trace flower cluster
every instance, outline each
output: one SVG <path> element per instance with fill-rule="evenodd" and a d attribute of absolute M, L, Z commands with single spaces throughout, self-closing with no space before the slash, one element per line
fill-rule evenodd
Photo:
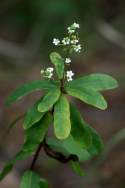
<path fill-rule="evenodd" d="M 53 67 L 49 67 L 44 70 L 41 70 L 41 74 L 43 77 L 51 79 L 53 75 L 54 68 Z"/>
<path fill-rule="evenodd" d="M 82 48 L 81 45 L 80 43 L 79 45 L 78 30 L 80 28 L 79 24 L 75 23 L 74 23 L 69 27 L 67 28 L 68 32 L 68 36 L 63 38 L 64 39 L 60 40 L 56 38 L 53 39 L 53 44 L 56 46 L 60 46 L 67 47 L 70 52 L 73 52 L 80 53 Z"/>
<path fill-rule="evenodd" d="M 44 70 L 43 69 L 40 71 L 41 75 L 45 78 L 51 79 L 53 75 L 54 69 L 53 67 L 49 67 Z M 68 82 L 73 80 L 73 78 L 72 78 L 74 75 L 74 73 L 70 70 L 66 72 L 66 77 Z M 70 58 L 67 58 L 67 62 L 71 61 L 70 60 Z"/>
<path fill-rule="evenodd" d="M 70 55 L 75 52 L 76 53 L 80 53 L 82 49 L 82 47 L 80 43 L 79 44 L 78 29 L 80 28 L 79 24 L 74 22 L 72 25 L 67 28 L 68 34 L 68 36 L 66 36 L 61 40 L 57 39 L 59 38 L 55 38 L 53 39 L 53 43 L 55 46 L 59 46 L 63 47 L 63 49 L 66 53 L 67 54 L 65 58 L 63 58 L 65 65 L 70 65 L 71 64 L 71 60 Z M 49 67 L 44 70 L 41 70 L 41 75 L 46 78 L 51 79 L 53 77 L 54 69 L 53 67 Z M 68 70 L 68 66 L 67 67 L 67 68 L 63 70 L 65 70 L 64 74 L 64 78 L 62 79 L 66 79 L 68 82 L 73 80 L 74 72 L 73 74 L 72 70 Z"/>

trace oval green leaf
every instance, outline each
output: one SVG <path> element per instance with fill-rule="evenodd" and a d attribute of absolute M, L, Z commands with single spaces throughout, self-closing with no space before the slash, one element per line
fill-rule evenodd
<path fill-rule="evenodd" d="M 13 168 L 16 162 L 22 160 L 23 160 L 32 154 L 34 153 L 31 151 L 26 151 L 20 150 L 16 155 L 13 160 L 11 160 L 7 163 L 6 164 L 3 168 L 3 169 L 0 174 L 0 181 L 2 181 L 10 172 Z"/>
<path fill-rule="evenodd" d="M 87 126 L 88 130 L 91 132 L 92 138 L 92 145 L 88 148 L 88 152 L 93 156 L 97 155 L 101 153 L 104 147 L 104 145 L 100 135 L 99 135 L 95 129 L 88 125 Z"/>
<path fill-rule="evenodd" d="M 65 89 L 68 94 L 79 99 L 84 102 L 88 104 L 98 108 L 102 110 L 105 110 L 107 107 L 107 103 L 102 95 L 98 92 L 94 90 L 89 88 L 90 89 L 84 88 L 74 88 L 66 87 Z"/>
<path fill-rule="evenodd" d="M 42 142 L 48 130 L 48 128 L 52 120 L 52 115 L 48 112 L 49 113 L 45 114 L 41 120 L 35 124 L 30 128 L 26 130 L 25 131 L 25 142 L 23 146 L 23 150 L 28 151 L 32 151 L 36 149 L 38 145 Z"/>
<path fill-rule="evenodd" d="M 30 108 L 26 114 L 25 116 L 23 125 L 24 129 L 28 129 L 29 128 L 34 124 L 38 122 L 44 115 L 46 113 L 39 112 L 37 108 L 39 103 L 40 103 L 43 98 L 39 100 L 31 107 Z"/>
<path fill-rule="evenodd" d="M 18 88 L 13 92 L 12 93 L 8 98 L 6 102 L 6 105 L 10 105 L 16 101 L 21 99 L 23 97 L 31 93 L 32 92 L 43 89 L 48 89 L 46 90 L 57 88 L 59 87 L 59 84 L 57 83 L 53 83 L 52 81 L 42 80 L 37 80 L 39 81 L 34 81 L 30 83 L 28 83 Z"/>
<path fill-rule="evenodd" d="M 71 128 L 70 115 L 70 110 L 69 103 L 66 98 L 66 97 L 62 95 L 57 103 L 55 104 L 54 109 L 54 128 L 55 134 L 58 139 L 65 139 L 69 136 Z"/>
<path fill-rule="evenodd" d="M 70 107 L 71 124 L 71 134 L 75 140 L 77 142 L 84 148 L 88 148 L 92 143 L 92 137 L 90 131 L 86 128 L 86 124 L 84 120 L 82 119 L 81 115 L 75 106 L 71 104 Z"/>
<path fill-rule="evenodd" d="M 49 146 L 50 147 L 55 151 L 63 153 L 63 155 L 67 156 L 67 157 L 71 155 L 73 155 L 77 156 L 79 161 L 86 161 L 90 159 L 91 157 L 90 153 L 86 150 L 88 149 L 83 149 L 83 147 L 77 142 L 75 140 L 72 136 L 73 135 L 69 135 L 68 138 L 67 138 L 63 140 L 61 140 L 53 138 L 49 138 L 47 139 L 47 143 Z"/>
<path fill-rule="evenodd" d="M 56 102 L 57 102 L 59 98 L 61 93 L 59 89 L 54 89 L 50 91 L 49 92 L 49 93 L 43 97 L 42 101 L 38 104 L 38 111 L 41 112 L 45 112 L 51 109 Z"/>
<path fill-rule="evenodd" d="M 92 74 L 85 76 L 81 77 L 72 81 L 72 82 L 67 83 L 68 86 L 71 87 L 77 87 L 88 88 L 93 89 L 97 91 L 107 90 L 116 88 L 118 86 L 118 82 L 112 77 L 109 75 L 105 74 L 95 73 L 96 74 Z"/>
<path fill-rule="evenodd" d="M 59 54 L 56 52 L 52 52 L 50 55 L 50 59 L 53 64 L 54 64 L 56 71 L 57 74 L 59 79 L 62 79 L 63 78 L 64 70 L 64 61 L 60 54 Z"/>
<path fill-rule="evenodd" d="M 30 170 L 29 170 L 25 172 L 22 178 L 20 188 L 48 188 L 48 182 L 44 179 L 39 176 L 39 175 L 34 172 Z"/>
<path fill-rule="evenodd" d="M 40 183 L 40 179 L 39 175 L 38 175 L 35 173 L 29 170 L 25 172 L 22 178 L 20 188 L 40 188 L 39 183 Z"/>

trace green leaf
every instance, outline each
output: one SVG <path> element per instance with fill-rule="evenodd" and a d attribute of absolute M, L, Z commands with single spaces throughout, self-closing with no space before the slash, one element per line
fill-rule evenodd
<path fill-rule="evenodd" d="M 26 115 L 24 114 L 23 114 L 19 116 L 11 122 L 7 129 L 6 133 L 8 134 L 11 130 L 13 128 L 17 125 L 18 121 L 19 121 Z"/>
<path fill-rule="evenodd" d="M 40 103 L 43 98 L 39 100 L 31 107 L 30 108 L 26 114 L 26 116 L 25 116 L 23 125 L 24 129 L 28 129 L 33 125 L 39 121 L 43 117 L 45 113 L 43 113 L 39 112 L 37 108 L 38 108 L 38 104 Z"/>
<path fill-rule="evenodd" d="M 85 176 L 85 174 L 81 168 L 79 163 L 71 160 L 70 163 L 70 165 L 72 169 L 77 175 L 81 176 Z"/>
<path fill-rule="evenodd" d="M 22 178 L 20 188 L 48 188 L 48 184 L 46 180 L 41 178 L 40 177 L 39 175 L 32 171 L 29 170 L 25 172 Z"/>
<path fill-rule="evenodd" d="M 0 181 L 2 181 L 7 174 L 11 172 L 9 171 L 11 171 L 13 167 L 13 163 L 9 162 L 11 163 L 7 163 L 0 174 Z"/>
<path fill-rule="evenodd" d="M 42 142 L 48 130 L 48 128 L 52 120 L 52 115 L 48 112 L 49 113 L 45 114 L 41 120 L 35 124 L 30 128 L 26 130 L 25 131 L 25 142 L 23 146 L 23 150 L 28 151 L 32 151 L 36 149 L 38 145 Z"/>
<path fill-rule="evenodd" d="M 34 153 L 31 151 L 29 152 L 21 150 L 21 151 L 17 153 L 13 160 L 10 160 L 3 168 L 3 169 L 0 174 L 0 181 L 2 181 L 5 177 L 6 176 L 8 175 L 13 168 L 13 167 L 17 161 L 22 160 L 26 158 L 30 155 Z"/>
<path fill-rule="evenodd" d="M 42 80 L 37 80 L 39 81 L 34 81 L 30 83 L 28 83 L 18 88 L 13 92 L 12 93 L 8 98 L 6 102 L 7 105 L 10 105 L 16 101 L 21 99 L 23 97 L 31 93 L 32 92 L 43 89 L 48 89 L 46 90 L 53 89 L 59 87 L 59 84 L 54 82 L 54 84 L 52 81 Z"/>
<path fill-rule="evenodd" d="M 89 88 L 93 89 L 97 91 L 107 90 L 116 88 L 118 86 L 118 82 L 112 77 L 106 74 L 105 74 L 95 73 L 97 74 L 92 74 L 82 77 L 79 78 L 72 81 L 73 82 L 69 82 L 66 84 L 70 87 L 76 87 Z"/>
<path fill-rule="evenodd" d="M 97 132 L 95 129 L 88 125 L 87 126 L 87 127 L 91 133 L 92 137 L 92 145 L 88 148 L 88 152 L 93 156 L 97 155 L 101 153 L 104 147 L 101 137 Z"/>
<path fill-rule="evenodd" d="M 39 184 L 40 180 L 39 181 L 40 178 L 37 174 L 31 171 L 26 171 L 23 176 L 21 182 L 20 188 L 39 188 Z"/>
<path fill-rule="evenodd" d="M 91 157 L 91 156 L 87 150 L 82 148 L 82 146 L 76 142 L 72 136 L 70 135 L 69 137 L 64 140 L 60 140 L 53 138 L 49 138 L 47 139 L 47 143 L 49 146 L 50 147 L 54 150 L 62 153 L 66 156 L 68 156 L 72 154 L 73 155 L 77 156 L 80 162 L 81 161 L 85 161 L 90 159 Z"/>
<path fill-rule="evenodd" d="M 88 88 L 90 89 L 84 88 L 71 88 L 67 87 L 65 88 L 67 93 L 72 96 L 75 97 L 88 104 L 98 108 L 102 110 L 105 110 L 107 107 L 107 103 L 104 98 L 100 93 L 95 91 L 95 90 Z"/>
<path fill-rule="evenodd" d="M 11 171 L 16 162 L 24 159 L 30 156 L 31 155 L 33 155 L 38 146 L 43 140 L 45 136 L 48 129 L 48 127 L 52 119 L 52 117 L 50 113 L 48 113 L 44 115 L 44 117 L 40 121 L 35 124 L 30 128 L 26 130 L 25 131 L 25 142 L 21 150 L 16 155 L 13 160 L 10 160 L 5 166 L 0 174 L 0 181 Z"/>
<path fill-rule="evenodd" d="M 49 92 L 49 93 L 43 97 L 43 101 L 42 99 L 41 101 L 38 105 L 38 111 L 41 112 L 45 112 L 51 109 L 56 102 L 57 102 L 59 98 L 61 93 L 59 89 L 54 89 L 50 91 Z"/>
<path fill-rule="evenodd" d="M 81 115 L 77 109 L 74 105 L 70 105 L 70 109 L 71 123 L 71 134 L 77 143 L 78 141 L 79 145 L 80 143 L 82 147 L 85 148 L 89 147 L 92 143 L 92 137 L 90 131 L 86 128 L 86 124 L 84 120 L 82 119 Z"/>
<path fill-rule="evenodd" d="M 70 110 L 69 103 L 66 98 L 66 97 L 62 95 L 57 103 L 55 104 L 54 109 L 54 130 L 55 134 L 58 139 L 65 139 L 69 136 L 71 128 L 70 115 Z"/>
<path fill-rule="evenodd" d="M 50 55 L 50 59 L 53 64 L 54 64 L 56 71 L 57 74 L 59 79 L 62 79 L 63 78 L 64 70 L 64 61 L 60 54 L 56 53 L 57 52 L 52 52 Z"/>
<path fill-rule="evenodd" d="M 41 178 L 40 181 L 39 185 L 40 187 L 38 188 L 48 188 L 49 187 L 48 183 L 45 179 Z"/>

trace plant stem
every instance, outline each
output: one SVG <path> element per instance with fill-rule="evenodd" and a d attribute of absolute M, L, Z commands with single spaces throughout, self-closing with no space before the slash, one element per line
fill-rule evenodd
<path fill-rule="evenodd" d="M 43 140 L 39 145 L 37 149 L 32 162 L 30 168 L 30 170 L 33 170 L 39 155 L 41 149 L 43 145 Z"/>
<path fill-rule="evenodd" d="M 50 157 L 57 160 L 58 161 L 62 163 L 67 163 L 72 160 L 74 161 L 78 161 L 78 157 L 74 155 L 70 154 L 72 155 L 66 156 L 59 152 L 55 151 L 51 148 L 49 146 L 46 142 L 46 140 L 44 140 L 43 148 L 46 154 Z"/>

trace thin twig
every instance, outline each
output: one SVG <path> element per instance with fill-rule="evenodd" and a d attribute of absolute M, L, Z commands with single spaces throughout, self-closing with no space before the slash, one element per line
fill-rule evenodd
<path fill-rule="evenodd" d="M 41 149 L 43 145 L 43 140 L 39 145 L 37 149 L 32 162 L 30 168 L 30 170 L 33 170 L 39 155 Z"/>

